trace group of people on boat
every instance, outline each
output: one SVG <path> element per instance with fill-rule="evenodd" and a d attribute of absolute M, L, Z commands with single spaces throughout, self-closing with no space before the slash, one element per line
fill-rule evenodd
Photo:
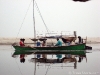
<path fill-rule="evenodd" d="M 43 47 L 48 46 L 46 44 L 46 40 L 43 40 L 42 43 L 38 40 L 36 43 L 36 46 L 39 47 Z M 62 41 L 58 39 L 60 38 L 57 38 L 57 39 L 57 43 L 53 46 L 62 46 Z M 19 40 L 21 41 L 19 42 L 20 46 L 25 46 L 24 41 L 26 40 L 24 38 Z M 78 44 L 84 43 L 83 42 L 83 38 L 82 40 L 81 36 L 78 36 L 78 41 L 79 39 Z M 67 44 L 70 45 L 71 43 L 71 41 L 70 43 L 67 39 Z"/>
<path fill-rule="evenodd" d="M 62 42 L 58 39 L 60 38 L 57 38 L 57 44 L 56 42 L 55 46 L 62 46 Z M 46 46 L 46 41 L 45 39 L 42 43 L 42 47 Z M 41 46 L 41 44 L 38 40 L 37 42 L 37 46 Z"/>
<path fill-rule="evenodd" d="M 36 43 L 37 48 L 38 47 L 42 46 L 42 47 L 46 46 L 46 40 L 44 40 L 41 45 L 40 41 L 37 41 Z M 23 39 L 20 39 L 19 45 L 21 46 L 25 46 L 24 41 L 25 41 L 24 37 Z M 58 39 L 60 38 L 57 38 L 57 44 L 56 42 L 55 46 L 62 46 L 62 42 Z"/>

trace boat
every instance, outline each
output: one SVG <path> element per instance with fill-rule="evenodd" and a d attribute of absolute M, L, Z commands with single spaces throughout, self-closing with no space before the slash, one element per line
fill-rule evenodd
<path fill-rule="evenodd" d="M 41 50 L 44 50 L 47 51 L 50 50 L 51 52 L 53 51 L 56 50 L 56 51 L 61 51 L 61 50 L 85 50 L 86 49 L 86 43 L 76 44 L 75 45 L 69 45 L 69 46 L 65 45 L 64 46 L 45 46 L 45 47 L 36 47 L 36 45 L 33 47 L 28 46 L 27 47 L 26 46 L 24 47 L 24 46 L 18 46 L 18 45 L 15 45 L 13 44 L 12 46 L 15 48 L 15 50 L 22 50 L 22 51 L 29 50 L 30 51 L 30 50 L 36 50 L 39 51 L 40 50 L 41 51 Z M 34 41 L 35 44 L 38 39 L 36 38 L 36 31 L 35 31 L 36 29 L 35 29 L 35 23 L 34 23 L 34 38 L 33 39 L 30 39 Z M 75 39 L 76 39 L 76 34 L 74 38 L 70 38 L 70 39 L 68 38 L 67 39 L 62 37 L 64 43 L 64 41 L 69 39 L 72 42 L 73 40 L 74 39 L 75 42 Z M 47 40 L 47 39 L 44 38 L 43 39 L 39 39 L 40 41 Z M 33 20 L 35 21 L 34 19 L 34 13 L 33 13 Z M 33 7 L 34 7 L 34 4 L 33 4 Z M 76 32 L 74 32 L 74 35 Z M 34 12 L 34 10 L 33 11 Z M 33 2 L 34 3 L 34 2 Z M 65 43 L 66 43 L 66 42 Z"/>
<path fill-rule="evenodd" d="M 42 51 L 41 50 L 49 51 L 47 50 L 53 51 L 54 50 L 58 51 L 65 50 L 85 50 L 85 45 L 87 44 L 83 43 L 81 44 L 72 45 L 66 46 L 54 46 L 48 47 L 50 46 L 42 47 L 31 47 L 17 46 L 12 46 L 16 49 L 14 50 L 22 50 L 24 51 L 27 50 L 25 51 L 30 50 L 35 50 L 40 51 L 38 50 Z"/>
<path fill-rule="evenodd" d="M 49 51 L 45 50 L 47 51 L 43 50 L 39 51 L 41 50 L 37 51 L 38 50 L 30 50 L 32 51 L 26 50 L 22 51 L 24 50 L 14 50 L 16 51 L 12 54 L 14 55 L 27 54 L 67 54 L 80 55 L 85 55 L 86 53 L 86 51 L 84 50 L 78 51 L 80 50 L 75 51 L 74 49 L 73 51 L 67 50 L 63 50 L 59 51 L 58 49 L 58 51 L 56 50 L 51 51 L 53 50 L 47 50 Z"/>

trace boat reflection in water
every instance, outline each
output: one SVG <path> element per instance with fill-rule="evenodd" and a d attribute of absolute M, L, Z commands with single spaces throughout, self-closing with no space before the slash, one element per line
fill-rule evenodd
<path fill-rule="evenodd" d="M 20 51 L 15 51 L 12 56 L 13 57 L 15 58 L 19 56 L 20 54 L 20 62 L 23 63 L 25 62 L 25 56 L 28 55 L 26 56 L 31 55 L 32 55 L 33 58 L 31 58 L 30 57 L 29 62 L 40 63 L 38 64 L 45 63 L 43 64 L 50 63 L 54 64 L 59 63 L 71 63 L 75 66 L 65 66 L 68 67 L 74 67 L 74 69 L 77 69 L 77 63 L 81 63 L 83 59 L 85 59 L 87 63 L 86 51 L 78 51 L 70 52 L 72 51 L 68 52 L 61 52 L 63 53 L 59 52 L 54 53 L 46 52 L 34 52 Z"/>
<path fill-rule="evenodd" d="M 39 58 L 37 57 L 37 58 L 31 58 L 31 60 L 30 60 L 31 62 L 37 62 L 37 63 L 52 63 L 55 64 L 55 63 L 67 63 L 68 62 L 68 63 L 73 63 L 74 65 L 73 67 L 74 67 L 75 70 L 77 66 L 77 59 L 75 58 L 75 55 L 71 55 L 71 54 L 65 54 L 65 55 L 64 54 L 63 55 L 62 54 L 53 54 L 53 57 L 54 55 L 56 56 L 56 58 L 54 58 L 52 57 L 52 58 L 47 58 L 47 55 L 49 55 L 50 56 L 50 54 L 41 54 L 41 55 L 37 55 L 37 56 L 41 56 L 41 58 L 40 57 Z M 51 56 L 52 56 L 52 55 Z M 63 56 L 63 57 L 62 57 Z"/>

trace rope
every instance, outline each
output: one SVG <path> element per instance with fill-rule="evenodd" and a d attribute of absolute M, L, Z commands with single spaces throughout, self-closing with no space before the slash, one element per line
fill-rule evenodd
<path fill-rule="evenodd" d="M 17 66 L 21 75 L 23 75 L 19 66 L 16 60 L 17 59 L 15 59 Z"/>
<path fill-rule="evenodd" d="M 52 63 L 50 63 L 48 67 L 46 72 L 45 75 L 47 75 L 48 71 L 50 70 L 51 66 L 50 64 Z M 53 59 L 53 56 L 52 57 Z M 50 68 L 49 67 L 50 65 Z"/>
<path fill-rule="evenodd" d="M 45 74 L 46 75 L 47 75 L 48 72 L 51 67 L 51 65 L 49 69 L 49 65 Z"/>
<path fill-rule="evenodd" d="M 48 33 L 50 31 L 47 26 L 46 23 L 45 23 L 40 11 L 38 6 L 35 0 L 34 0 L 36 5 L 37 10 L 45 26 Z"/>
<path fill-rule="evenodd" d="M 20 74 L 23 75 L 19 66 L 15 58 L 15 61 L 19 70 Z M 13 55 L 12 52 L 11 55 Z"/>
<path fill-rule="evenodd" d="M 47 26 L 46 23 L 45 23 L 40 11 L 38 6 L 35 0 L 34 0 L 36 5 L 37 10 L 45 26 L 47 31 L 49 34 L 50 37 L 50 31 Z M 54 44 L 52 40 L 51 38 L 52 43 Z"/>
<path fill-rule="evenodd" d="M 19 29 L 16 39 L 17 39 L 18 36 L 23 24 L 25 20 L 27 14 L 32 1 L 32 0 L 31 1 L 29 5 L 24 18 Z"/>

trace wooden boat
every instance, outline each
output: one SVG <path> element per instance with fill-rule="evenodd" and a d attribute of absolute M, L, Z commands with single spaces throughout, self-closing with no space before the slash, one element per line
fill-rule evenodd
<path fill-rule="evenodd" d="M 67 46 L 54 46 L 48 47 L 50 46 L 44 47 L 31 47 L 17 46 L 12 46 L 16 49 L 14 50 L 23 50 L 23 51 L 27 50 L 31 51 L 29 50 L 35 50 L 39 51 L 44 50 L 46 51 L 51 50 L 51 51 L 55 50 L 59 51 L 64 50 L 85 50 L 85 43 L 81 44 L 79 44 Z"/>
<path fill-rule="evenodd" d="M 27 54 L 34 54 L 32 53 L 37 54 L 67 54 L 80 55 L 85 55 L 86 53 L 86 51 L 85 50 L 77 51 L 73 50 L 75 51 L 66 50 L 68 51 L 64 50 L 58 51 L 60 50 L 56 51 L 58 50 L 55 50 L 51 51 L 53 50 L 49 51 L 51 50 L 47 51 L 43 50 L 39 51 L 35 50 L 31 51 L 26 51 L 18 50 L 20 51 L 16 50 L 13 54 L 14 55 Z"/>

